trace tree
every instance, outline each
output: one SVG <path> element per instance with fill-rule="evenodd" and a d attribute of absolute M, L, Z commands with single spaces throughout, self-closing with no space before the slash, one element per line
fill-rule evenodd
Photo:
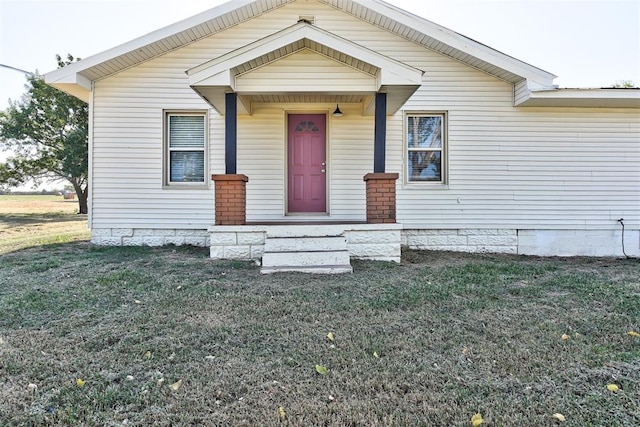
<path fill-rule="evenodd" d="M 11 101 L 6 111 L 0 112 L 0 146 L 14 153 L 4 163 L 0 163 L 0 185 L 15 186 L 22 184 L 32 179 L 37 182 L 43 179 L 66 180 L 72 185 L 78 197 L 79 213 L 87 213 L 88 183 L 88 107 L 86 103 L 46 84 L 42 76 L 37 73 L 27 75 L 26 93 L 16 102 Z M 59 69 L 75 61 L 70 54 L 65 61 L 56 54 Z"/>
<path fill-rule="evenodd" d="M 615 84 L 611 87 L 618 88 L 636 88 L 632 80 L 619 80 L 615 82 Z"/>

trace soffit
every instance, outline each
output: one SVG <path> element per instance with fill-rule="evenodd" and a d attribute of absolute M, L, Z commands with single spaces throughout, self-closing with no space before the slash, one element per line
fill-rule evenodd
<path fill-rule="evenodd" d="M 232 72 L 236 75 L 247 73 L 253 70 L 304 49 L 308 49 L 355 69 L 374 76 L 378 73 L 379 68 L 359 59 L 309 39 L 304 38 L 248 61 L 233 68 Z"/>
<path fill-rule="evenodd" d="M 308 95 L 313 95 L 316 102 L 323 97 L 365 95 L 361 101 L 379 91 L 388 93 L 387 114 L 394 114 L 420 86 L 422 82 L 422 71 L 392 59 L 305 22 L 301 21 L 292 26 L 188 70 L 189 84 L 201 97 L 220 113 L 224 115 L 225 103 L 223 94 L 236 91 L 236 76 L 277 61 L 293 53 L 306 49 L 316 52 L 341 64 L 355 69 L 371 76 L 372 81 L 371 90 L 367 93 L 355 93 L 353 89 L 341 89 L 325 90 Z M 257 95 L 299 97 L 299 89 L 278 89 L 276 93 L 266 83 L 257 93 L 243 94 L 252 96 Z M 242 102 L 238 105 L 240 114 L 251 114 L 251 98 L 239 93 Z M 367 103 L 364 108 L 365 114 L 373 114 L 371 103 Z M 303 67 L 300 72 L 305 72 Z"/>
<path fill-rule="evenodd" d="M 159 39 L 147 44 L 142 43 L 137 47 L 105 61 L 92 66 L 82 71 L 82 75 L 92 80 L 100 79 L 154 58 L 225 30 L 229 28 L 295 1 L 296 0 L 260 0 L 256 1 L 244 1 L 236 8 L 229 10 L 222 9 L 219 15 L 212 14 L 217 8 L 207 11 L 181 22 L 186 28 L 178 28 L 177 31 L 164 37 L 158 34 Z M 205 21 L 190 25 L 188 21 L 200 21 L 193 18 L 203 17 Z M 161 29 L 144 37 L 153 39 L 153 35 L 165 29 Z M 207 15 L 215 15 L 206 20 Z M 222 6 L 232 5 L 233 1 Z"/>
<path fill-rule="evenodd" d="M 337 9 L 341 10 L 357 18 L 389 31 L 397 35 L 445 56 L 449 57 L 501 79 L 514 84 L 525 78 L 534 82 L 543 87 L 551 86 L 553 79 L 557 76 L 498 51 L 467 37 L 396 7 L 381 0 L 317 0 Z"/>

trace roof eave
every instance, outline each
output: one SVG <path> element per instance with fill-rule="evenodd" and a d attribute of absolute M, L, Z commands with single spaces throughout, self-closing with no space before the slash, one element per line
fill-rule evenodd
<path fill-rule="evenodd" d="M 232 26 L 249 18 L 235 16 L 240 10 L 249 8 L 255 15 L 286 4 L 293 0 L 234 0 L 140 37 L 47 74 L 47 82 L 65 81 L 82 77 L 97 80 L 145 61 L 153 57 L 197 40 L 191 33 L 194 28 L 227 15 L 234 15 Z M 525 79 L 529 88 L 533 90 L 551 87 L 555 75 L 525 63 L 439 25 L 405 11 L 380 0 L 319 0 L 366 21 L 365 13 L 392 20 L 395 28 L 396 23 L 418 34 L 421 39 L 440 42 L 448 48 L 453 48 L 451 57 L 473 66 L 477 62 L 476 67 L 490 74 L 494 72 L 496 76 L 512 83 Z M 184 39 L 178 47 L 166 46 L 162 41 L 181 33 Z M 357 13 L 353 11 L 354 4 L 364 9 Z M 257 3 L 264 4 L 258 11 L 252 11 Z M 117 64 L 113 62 L 116 58 L 122 59 Z M 67 87 L 67 92 L 77 90 Z M 392 28 L 383 27 L 392 32 Z"/>
<path fill-rule="evenodd" d="M 89 102 L 90 94 L 92 87 L 92 82 L 85 77 L 77 73 L 73 73 L 60 76 L 53 72 L 45 74 L 44 78 L 46 83 L 68 94 L 76 97 L 85 102 Z M 63 67 L 55 71 L 62 70 L 67 67 Z"/>
<path fill-rule="evenodd" d="M 440 41 L 453 48 L 517 75 L 528 80 L 530 87 L 543 88 L 548 88 L 552 86 L 556 75 L 524 62 L 437 24 L 389 4 L 381 0 L 350 0 L 370 9 L 383 9 L 382 14 L 404 25 L 416 29 L 426 36 Z"/>
<path fill-rule="evenodd" d="M 371 50 L 327 31 L 304 22 L 300 22 L 268 36 L 185 71 L 189 80 L 189 86 L 220 113 L 225 114 L 224 94 L 236 90 L 237 66 L 254 63 L 257 68 L 262 62 L 255 59 L 266 56 L 280 59 L 279 50 L 296 51 L 295 46 L 304 41 L 311 41 L 341 54 L 369 64 L 377 69 L 377 74 L 370 76 L 375 83 L 372 87 L 373 92 L 388 92 L 389 98 L 387 114 L 394 114 L 422 84 L 423 71 Z M 331 91 L 329 94 L 340 95 L 342 91 Z M 264 93 L 271 93 L 268 87 L 264 87 Z M 365 107 L 365 113 L 372 113 Z M 343 94 L 352 94 L 348 90 Z M 242 113 L 249 113 L 249 108 Z"/>
<path fill-rule="evenodd" d="M 640 90 L 634 89 L 557 89 L 549 90 L 531 91 L 526 98 L 520 102 L 515 106 L 522 107 L 550 107 L 583 108 L 640 108 Z"/>
<path fill-rule="evenodd" d="M 188 18 L 149 33 L 104 51 L 50 72 L 46 74 L 51 76 L 52 81 L 62 79 L 73 73 L 80 73 L 89 68 L 122 55 L 145 47 L 150 44 L 155 43 L 167 37 L 187 30 L 222 15 L 256 1 L 257 0 L 234 0 L 210 9 Z"/>

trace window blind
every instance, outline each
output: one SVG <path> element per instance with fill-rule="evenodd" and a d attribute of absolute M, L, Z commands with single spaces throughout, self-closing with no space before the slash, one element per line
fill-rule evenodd
<path fill-rule="evenodd" d="M 204 116 L 191 116 L 187 115 L 181 116 L 173 115 L 169 117 L 169 148 L 203 148 L 205 141 Z"/>

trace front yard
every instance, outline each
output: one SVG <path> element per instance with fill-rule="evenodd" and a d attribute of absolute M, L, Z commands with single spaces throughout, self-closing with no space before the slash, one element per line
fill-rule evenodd
<path fill-rule="evenodd" d="M 544 259 L 527 257 L 405 252 L 402 265 L 354 262 L 354 274 L 335 276 L 292 274 L 261 276 L 257 267 L 249 263 L 210 261 L 205 250 L 189 248 L 97 248 L 83 242 L 47 246 L 0 254 L 0 425 L 81 425 L 412 426 L 468 426 L 473 415 L 480 412 L 487 426 L 640 426 L 640 338 L 628 332 L 640 332 L 640 263 L 636 260 L 594 259 Z M 615 383 L 617 392 L 606 388 Z"/>
<path fill-rule="evenodd" d="M 78 215 L 78 200 L 65 200 L 60 196 L 38 195 L 0 195 L 0 254 L 6 253 L 39 245 L 44 245 L 54 243 L 63 243 L 89 239 L 90 233 L 87 227 L 87 215 Z"/>

